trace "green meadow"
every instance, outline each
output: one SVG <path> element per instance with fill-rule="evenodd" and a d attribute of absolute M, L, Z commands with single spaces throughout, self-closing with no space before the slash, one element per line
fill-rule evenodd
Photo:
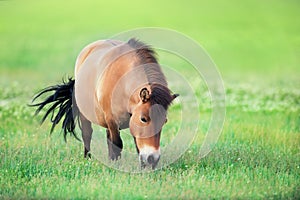
<path fill-rule="evenodd" d="M 299 12 L 300 2 L 295 0 L 237 1 L 159 1 L 55 1 L 0 1 L 0 199 L 204 199 L 300 199 L 300 16 Z M 83 144 L 70 136 L 65 144 L 59 127 L 49 136 L 50 122 L 40 125 L 41 115 L 34 117 L 34 109 L 27 106 L 36 92 L 47 86 L 59 83 L 63 77 L 72 76 L 77 55 L 84 46 L 96 40 L 109 38 L 120 32 L 141 27 L 162 27 L 176 30 L 194 39 L 206 50 L 216 64 L 224 82 L 226 97 L 226 117 L 221 135 L 212 152 L 199 160 L 199 152 L 210 122 L 211 110 L 207 89 L 201 81 L 192 82 L 199 105 L 200 120 L 197 135 L 185 153 L 177 160 L 165 168 L 149 173 L 126 173 L 108 167 L 93 157 L 89 160 L 83 159 Z M 173 133 L 178 129 L 180 104 L 174 104 L 170 109 L 168 120 L 162 134 L 162 147 L 175 137 Z M 194 73 L 183 63 L 175 59 L 170 63 L 187 76 Z M 123 134 L 125 148 L 134 151 L 133 142 L 127 131 Z M 170 79 L 172 90 L 176 91 L 176 81 Z M 164 61 L 163 53 L 158 57 Z"/>

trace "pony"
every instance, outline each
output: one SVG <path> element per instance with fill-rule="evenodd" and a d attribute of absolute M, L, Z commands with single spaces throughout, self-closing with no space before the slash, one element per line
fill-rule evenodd
<path fill-rule="evenodd" d="M 42 117 L 41 124 L 49 117 L 52 123 L 50 133 L 52 133 L 56 125 L 61 121 L 62 128 L 65 140 L 68 133 L 77 139 L 80 140 L 74 131 L 77 123 L 81 131 L 84 145 L 84 157 L 91 157 L 90 150 L 90 145 L 93 131 L 92 127 L 92 123 L 106 128 L 108 151 L 109 159 L 116 160 L 120 158 L 123 144 L 120 134 L 120 130 L 128 128 L 134 140 L 140 163 L 143 169 L 147 166 L 152 167 L 154 170 L 160 158 L 160 140 L 162 127 L 167 121 L 167 112 L 168 108 L 172 102 L 178 95 L 171 92 L 169 88 L 165 77 L 157 60 L 156 53 L 152 47 L 134 38 L 126 42 L 115 40 L 100 40 L 86 46 L 78 55 L 75 65 L 75 77 L 64 80 L 62 84 L 50 86 L 42 90 L 33 98 L 31 106 L 36 106 L 36 116 L 41 110 L 46 109 L 44 116 Z M 38 99 L 45 95 L 49 95 L 39 103 L 33 103 Z"/>

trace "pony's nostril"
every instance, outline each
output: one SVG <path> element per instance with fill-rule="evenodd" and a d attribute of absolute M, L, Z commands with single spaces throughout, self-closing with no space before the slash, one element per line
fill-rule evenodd
<path fill-rule="evenodd" d="M 149 164 L 153 164 L 154 162 L 154 156 L 153 155 L 149 155 L 147 159 L 147 161 Z"/>

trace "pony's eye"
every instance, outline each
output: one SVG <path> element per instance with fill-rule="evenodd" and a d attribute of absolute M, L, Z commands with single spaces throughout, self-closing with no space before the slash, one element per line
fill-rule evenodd
<path fill-rule="evenodd" d="M 147 118 L 145 117 L 141 117 L 141 121 L 144 123 L 147 123 Z"/>

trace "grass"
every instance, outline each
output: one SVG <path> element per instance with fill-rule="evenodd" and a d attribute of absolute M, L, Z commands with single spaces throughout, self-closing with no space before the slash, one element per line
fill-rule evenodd
<path fill-rule="evenodd" d="M 46 2 L 29 1 L 25 3 L 17 1 L 0 1 L 0 168 L 0 199 L 37 199 L 41 198 L 64 199 L 237 199 L 300 199 L 300 114 L 299 69 L 300 61 L 298 57 L 300 44 L 299 35 L 300 29 L 298 9 L 300 3 L 292 0 L 284 1 L 233 1 L 229 2 L 216 1 L 208 2 L 191 1 L 188 3 L 153 1 L 145 6 L 141 1 L 121 2 L 110 1 L 102 2 L 90 1 L 69 3 L 56 1 Z M 107 167 L 94 158 L 87 160 L 83 159 L 83 145 L 71 137 L 66 144 L 58 129 L 49 137 L 49 123 L 40 127 L 38 123 L 40 116 L 33 119 L 34 111 L 26 105 L 34 93 L 47 85 L 57 83 L 65 74 L 73 75 L 73 67 L 78 52 L 87 44 L 95 40 L 106 38 L 118 32 L 141 26 L 161 26 L 175 29 L 188 35 L 204 46 L 217 64 L 224 79 L 226 91 L 226 119 L 221 136 L 213 151 L 203 159 L 199 159 L 198 154 L 210 120 L 211 110 L 208 92 L 204 84 L 195 75 L 187 63 L 176 59 L 170 62 L 186 77 L 190 77 L 192 86 L 200 104 L 199 111 L 200 117 L 198 134 L 189 148 L 176 162 L 156 172 L 138 174 L 121 172 Z M 169 121 L 164 130 L 162 141 L 162 145 L 166 145 L 174 137 L 173 133 L 177 128 L 179 119 L 177 114 L 182 107 L 178 104 L 174 104 L 169 113 Z M 129 151 L 134 151 L 133 140 L 127 133 L 123 134 L 125 148 Z M 170 84 L 175 92 L 182 92 L 171 76 Z M 162 62 L 168 63 L 169 59 L 160 53 Z M 191 122 L 193 126 L 198 122 Z"/>

